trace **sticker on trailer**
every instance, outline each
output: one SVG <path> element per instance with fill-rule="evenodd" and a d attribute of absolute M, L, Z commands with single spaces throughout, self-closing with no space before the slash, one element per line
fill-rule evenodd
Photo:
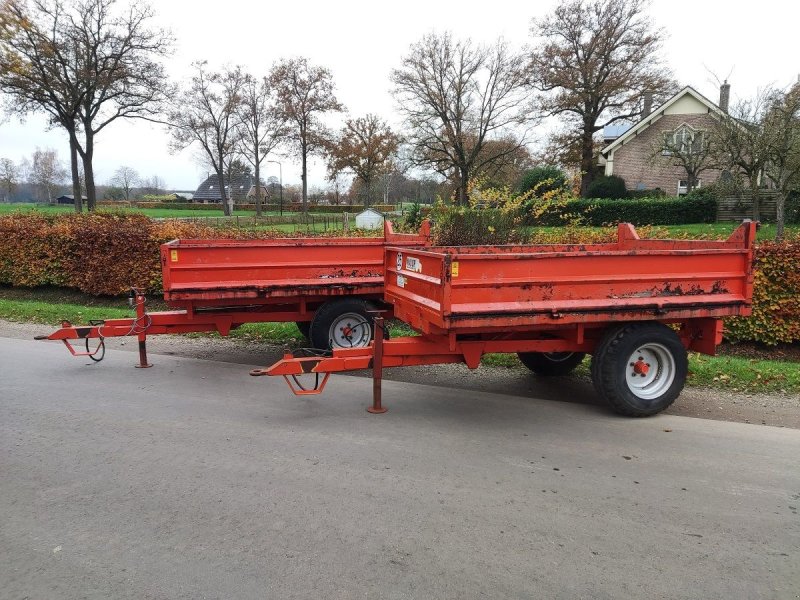
<path fill-rule="evenodd" d="M 178 262 L 178 250 L 174 249 L 170 251 L 170 258 L 171 262 Z"/>
<path fill-rule="evenodd" d="M 401 288 L 404 288 L 406 282 L 406 278 L 402 275 L 398 275 L 397 278 L 397 286 Z"/>
<path fill-rule="evenodd" d="M 458 277 L 459 275 L 459 262 L 456 261 L 451 264 L 451 273 L 452 277 Z"/>
<path fill-rule="evenodd" d="M 406 270 L 420 273 L 422 270 L 421 261 L 414 257 L 408 257 L 406 260 Z"/>
<path fill-rule="evenodd" d="M 402 270 L 402 261 L 403 257 L 401 252 L 398 252 L 396 258 L 396 267 L 397 271 Z"/>

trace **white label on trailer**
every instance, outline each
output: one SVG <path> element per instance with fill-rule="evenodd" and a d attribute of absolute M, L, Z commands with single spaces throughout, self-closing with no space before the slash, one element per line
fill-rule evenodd
<path fill-rule="evenodd" d="M 406 282 L 406 278 L 402 275 L 398 275 L 397 278 L 397 286 L 401 288 L 404 288 Z"/>
<path fill-rule="evenodd" d="M 414 257 L 408 257 L 406 260 L 406 269 L 410 271 L 417 272 L 421 272 L 422 270 L 421 261 Z"/>
<path fill-rule="evenodd" d="M 402 270 L 402 253 L 398 251 L 396 258 L 396 267 L 397 271 Z"/>

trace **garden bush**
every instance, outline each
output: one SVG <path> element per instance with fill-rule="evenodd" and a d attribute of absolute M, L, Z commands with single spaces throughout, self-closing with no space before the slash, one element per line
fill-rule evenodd
<path fill-rule="evenodd" d="M 519 193 L 524 194 L 533 190 L 535 196 L 541 196 L 545 193 L 565 188 L 567 184 L 567 177 L 565 173 L 556 167 L 550 166 L 540 166 L 526 171 L 523 176 L 519 188 Z"/>
<path fill-rule="evenodd" d="M 588 197 L 594 198 L 615 199 L 623 199 L 628 197 L 624 179 L 618 176 L 612 175 L 602 175 L 595 178 L 589 185 L 587 192 Z"/>
<path fill-rule="evenodd" d="M 522 219 L 518 211 L 489 208 L 479 209 L 439 205 L 432 211 L 431 216 L 433 223 L 432 236 L 434 244 L 447 246 L 504 244 L 523 243 L 528 240 L 528 234 L 522 226 Z"/>

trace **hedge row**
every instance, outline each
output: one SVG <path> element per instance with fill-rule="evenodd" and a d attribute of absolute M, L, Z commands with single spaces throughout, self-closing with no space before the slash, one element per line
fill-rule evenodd
<path fill-rule="evenodd" d="M 692 199 L 674 198 L 637 198 L 620 200 L 600 199 L 572 199 L 563 204 L 555 204 L 538 217 L 528 217 L 527 225 L 559 226 L 564 224 L 566 219 L 580 217 L 580 223 L 584 225 L 599 226 L 627 222 L 637 225 L 677 225 L 691 223 L 712 223 L 716 221 L 717 203 L 713 198 Z"/>
<path fill-rule="evenodd" d="M 153 291 L 161 288 L 159 244 L 180 237 L 213 237 L 236 234 L 226 231 L 222 235 L 219 229 L 174 220 L 157 222 L 145 216 L 136 214 L 97 213 L 57 215 L 15 214 L 0 217 L 0 284 L 24 287 L 55 286 L 72 288 L 94 295 L 119 295 L 134 286 Z"/>
<path fill-rule="evenodd" d="M 760 242 L 756 248 L 753 305 L 753 313 L 749 318 L 729 318 L 726 323 L 726 337 L 735 341 L 755 341 L 771 345 L 800 341 L 800 238 L 780 243 L 770 242 Z"/>
<path fill-rule="evenodd" d="M 233 237 L 249 238 L 257 235 L 242 229 L 223 229 L 174 220 L 155 221 L 143 215 L 112 213 L 45 215 L 17 213 L 0 217 L 0 284 L 24 287 L 53 286 L 73 288 L 93 295 L 119 295 L 136 286 L 155 293 L 161 290 L 159 244 L 175 238 Z M 756 268 L 753 316 L 731 319 L 726 324 L 728 339 L 749 340 L 770 344 L 800 342 L 800 237 L 783 243 L 763 242 L 758 245 L 755 261 Z M 532 240 L 538 243 L 572 243 L 600 241 L 614 232 L 564 228 L 541 233 L 547 237 Z M 274 237 L 281 235 L 271 232 L 259 234 Z"/>

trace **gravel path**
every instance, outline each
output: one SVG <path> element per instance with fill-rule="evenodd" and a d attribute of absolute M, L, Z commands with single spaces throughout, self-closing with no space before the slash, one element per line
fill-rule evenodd
<path fill-rule="evenodd" d="M 523 368 L 482 367 L 472 372 L 465 365 L 437 365 L 389 370 L 384 373 L 386 379 L 411 382 L 474 391 L 487 391 L 525 397 L 544 398 L 555 401 L 600 404 L 589 381 L 578 377 L 537 378 Z M 670 414 L 693 417 L 800 429 L 800 396 L 776 393 L 764 394 L 747 394 L 718 389 L 687 387 L 675 404 L 665 412 Z M 152 337 L 148 342 L 149 353 L 217 360 L 245 365 L 270 365 L 281 357 L 282 349 L 272 345 L 225 339 L 165 335 Z M 0 337 L 30 339 L 37 335 L 52 332 L 52 326 L 23 323 L 16 323 L 0 320 Z M 134 338 L 107 339 L 107 348 L 136 352 L 137 346 Z M 402 400 L 389 397 L 384 400 L 388 403 Z M 370 376 L 367 371 L 353 376 Z M 158 359 L 154 356 L 151 361 L 157 365 Z M 47 368 L 59 368 L 56 364 Z"/>

